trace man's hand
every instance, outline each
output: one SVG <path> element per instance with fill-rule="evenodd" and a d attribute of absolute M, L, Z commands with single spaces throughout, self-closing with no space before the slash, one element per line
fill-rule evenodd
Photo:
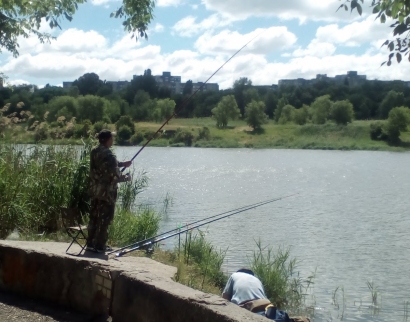
<path fill-rule="evenodd" d="M 121 162 L 121 167 L 123 167 L 127 168 L 131 166 L 132 162 L 133 161 L 123 161 L 125 162 Z"/>

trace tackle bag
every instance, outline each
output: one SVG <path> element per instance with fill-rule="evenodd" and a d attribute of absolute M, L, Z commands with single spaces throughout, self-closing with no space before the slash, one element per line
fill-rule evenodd
<path fill-rule="evenodd" d="M 273 320 L 276 322 L 291 322 L 291 321 L 287 312 L 280 310 L 279 310 L 271 304 L 272 305 L 268 305 L 265 309 L 265 316 L 269 319 Z"/>

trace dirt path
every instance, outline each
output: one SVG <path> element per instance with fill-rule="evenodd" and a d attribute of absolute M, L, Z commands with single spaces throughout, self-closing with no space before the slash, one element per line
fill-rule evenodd
<path fill-rule="evenodd" d="M 84 322 L 99 321 L 95 319 L 91 319 L 85 315 L 73 312 L 71 312 L 59 307 L 54 307 L 50 305 L 45 305 L 36 301 L 25 299 L 2 292 L 0 292 L 0 322 L 10 322 L 14 321 L 25 322 Z M 108 321 L 106 319 L 102 321 Z"/>

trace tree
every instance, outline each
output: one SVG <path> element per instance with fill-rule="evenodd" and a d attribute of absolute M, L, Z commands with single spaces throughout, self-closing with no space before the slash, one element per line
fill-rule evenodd
<path fill-rule="evenodd" d="M 404 97 L 403 93 L 399 93 L 393 90 L 392 90 L 387 93 L 387 94 L 382 101 L 379 106 L 379 115 L 382 119 L 386 119 L 388 116 L 391 109 L 395 107 L 403 105 L 404 101 Z"/>
<path fill-rule="evenodd" d="M 268 122 L 268 116 L 265 112 L 266 107 L 264 102 L 262 101 L 253 101 L 247 105 L 245 109 L 245 119 L 248 125 L 254 129 L 254 130 L 258 130 L 261 129 L 262 125 Z"/>
<path fill-rule="evenodd" d="M 337 124 L 342 125 L 346 125 L 352 121 L 354 117 L 354 113 L 353 106 L 348 100 L 344 100 L 342 101 L 337 101 L 332 104 L 330 112 L 330 118 Z"/>
<path fill-rule="evenodd" d="M 296 110 L 294 106 L 287 104 L 282 109 L 281 115 L 278 121 L 279 124 L 285 124 L 292 121 L 294 118 L 295 110 Z"/>
<path fill-rule="evenodd" d="M 286 96 L 282 96 L 278 101 L 276 109 L 274 111 L 274 119 L 277 123 L 279 121 L 282 111 L 283 107 L 288 104 L 288 101 Z"/>
<path fill-rule="evenodd" d="M 406 107 L 402 106 L 403 107 L 396 107 L 391 110 L 389 114 L 386 127 L 386 131 L 388 136 L 389 141 L 394 144 L 398 143 L 400 140 L 399 138 L 402 131 L 406 131 L 408 126 L 410 123 L 410 109 Z"/>
<path fill-rule="evenodd" d="M 186 95 L 191 95 L 193 92 L 193 84 L 192 80 L 188 80 L 185 84 L 185 85 L 183 89 L 183 93 L 184 97 Z"/>
<path fill-rule="evenodd" d="M 84 0 L 53 0 L 27 1 L 10 0 L 0 2 L 0 53 L 4 49 L 11 52 L 15 57 L 18 56 L 18 43 L 22 36 L 26 38 L 31 35 L 35 35 L 42 43 L 49 42 L 53 37 L 49 34 L 40 31 L 41 23 L 45 18 L 51 28 L 60 27 L 59 22 L 62 19 L 72 20 L 75 13 L 78 9 L 78 5 L 87 2 Z M 123 0 L 123 4 L 111 14 L 111 17 L 124 19 L 123 24 L 125 31 L 132 33 L 132 37 L 138 36 L 147 38 L 146 30 L 153 17 L 152 13 L 155 3 L 151 0 Z"/>
<path fill-rule="evenodd" d="M 324 124 L 328 118 L 332 104 L 332 102 L 329 95 L 325 95 L 317 98 L 315 100 L 311 105 L 310 108 L 310 112 L 312 116 L 312 122 L 315 124 Z"/>
<path fill-rule="evenodd" d="M 132 134 L 132 130 L 129 126 L 125 125 L 121 125 L 117 131 L 117 141 L 119 144 L 123 144 L 130 139 L 133 133 Z"/>
<path fill-rule="evenodd" d="M 392 58 L 395 56 L 398 63 L 402 61 L 403 56 L 408 55 L 408 60 L 410 61 L 409 47 L 408 44 L 410 40 L 410 35 L 408 31 L 410 30 L 410 6 L 408 0 L 372 0 L 371 5 L 374 8 L 372 12 L 381 23 L 385 23 L 388 17 L 396 21 L 391 26 L 394 40 L 386 40 L 383 44 L 383 46 L 387 46 L 391 53 L 389 54 L 388 60 L 381 64 L 390 66 L 392 62 Z M 349 3 L 352 12 L 355 8 L 359 14 L 362 15 L 362 8 L 359 1 L 363 4 L 365 0 L 346 0 L 344 4 L 340 5 L 339 8 L 349 9 L 348 7 Z M 399 37 L 404 34 L 405 34 L 404 38 Z"/>
<path fill-rule="evenodd" d="M 73 86 L 77 86 L 80 94 L 85 96 L 86 95 L 96 95 L 100 88 L 104 86 L 104 85 L 103 81 L 101 81 L 98 75 L 94 73 L 86 73 L 73 82 Z"/>
<path fill-rule="evenodd" d="M 233 120 L 239 117 L 240 115 L 240 111 L 239 111 L 237 103 L 234 96 L 232 95 L 227 95 L 222 98 L 216 107 L 212 109 L 212 113 L 214 118 L 215 118 L 217 123 L 216 126 L 221 128 L 225 128 L 227 126 L 229 119 Z"/>
<path fill-rule="evenodd" d="M 167 99 L 159 100 L 157 100 L 156 105 L 156 110 L 158 110 L 159 120 L 158 118 L 154 120 L 158 122 L 162 120 L 167 119 L 174 113 L 175 107 L 175 101 L 171 100 L 168 97 Z"/>
<path fill-rule="evenodd" d="M 309 110 L 308 106 L 304 104 L 301 108 L 295 110 L 293 114 L 293 120 L 296 124 L 301 125 L 303 125 L 307 123 L 309 116 Z"/>
<path fill-rule="evenodd" d="M 82 96 L 77 99 L 78 103 L 77 117 L 80 122 L 87 119 L 94 123 L 103 120 L 105 105 L 110 103 L 107 100 L 97 96 L 87 95 L 83 97 Z"/>
<path fill-rule="evenodd" d="M 252 86 L 252 81 L 246 77 L 239 78 L 241 79 L 235 81 L 233 85 L 233 90 L 236 101 L 241 114 L 243 115 L 246 104 L 244 95 L 244 91 Z"/>

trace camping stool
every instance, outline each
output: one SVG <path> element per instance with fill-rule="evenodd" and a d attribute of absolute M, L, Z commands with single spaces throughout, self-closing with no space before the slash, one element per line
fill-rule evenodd
<path fill-rule="evenodd" d="M 85 233 L 87 226 L 81 225 L 82 221 L 81 215 L 80 211 L 76 208 L 67 208 L 61 207 L 61 212 L 62 222 L 63 226 L 67 233 L 72 239 L 71 243 L 66 250 L 66 254 L 75 256 L 79 256 L 83 251 L 86 247 L 86 242 L 83 246 L 79 241 L 82 240 L 86 241 L 87 237 Z M 80 253 L 68 253 L 69 250 L 75 242 L 77 244 L 81 247 Z"/>

